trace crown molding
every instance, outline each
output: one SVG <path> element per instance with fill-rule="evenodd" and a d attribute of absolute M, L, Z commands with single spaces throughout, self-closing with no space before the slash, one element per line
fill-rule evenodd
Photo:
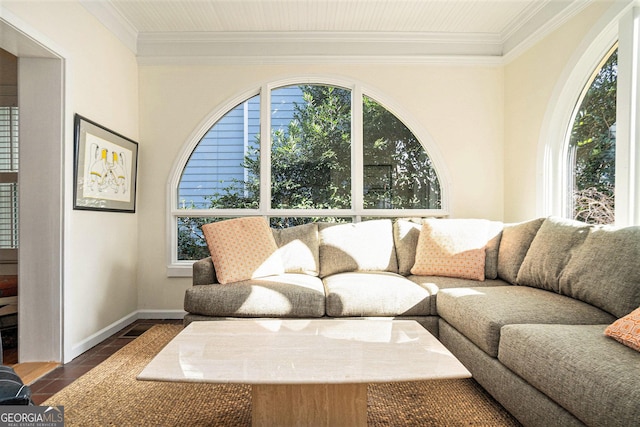
<path fill-rule="evenodd" d="M 476 61 L 480 58 L 485 58 L 492 63 L 502 53 L 502 43 L 498 36 L 482 34 L 392 33 L 324 32 L 259 32 L 205 33 L 194 32 L 190 33 L 141 33 L 138 38 L 138 59 L 141 64 L 177 63 L 181 61 L 189 63 L 297 63 L 301 62 L 364 63 L 397 63 L 452 62 L 448 58 L 455 58 L 454 61 Z"/>
<path fill-rule="evenodd" d="M 299 64 L 336 64 L 357 65 L 361 64 L 418 65 L 447 65 L 476 66 L 480 65 L 493 67 L 503 65 L 502 57 L 497 56 L 447 55 L 427 55 L 423 56 L 411 55 L 402 56 L 378 55 L 363 55 L 356 57 L 350 57 L 342 55 L 337 56 L 325 55 L 327 56 L 309 55 L 285 56 L 275 57 L 271 55 L 265 56 L 242 56 L 237 55 L 233 56 L 164 56 L 158 57 L 152 56 L 138 57 L 138 64 L 143 66 L 166 65 L 276 65 Z"/>
<path fill-rule="evenodd" d="M 110 31 L 130 50 L 135 54 L 137 53 L 138 30 L 112 5 L 111 1 L 79 0 L 80 4 L 90 13 L 95 17 Z"/>
<path fill-rule="evenodd" d="M 505 63 L 508 63 L 540 41 L 546 36 L 562 26 L 592 3 L 594 0 L 568 0 L 564 1 L 550 1 L 540 8 L 524 22 L 518 27 L 503 35 L 503 55 Z"/>

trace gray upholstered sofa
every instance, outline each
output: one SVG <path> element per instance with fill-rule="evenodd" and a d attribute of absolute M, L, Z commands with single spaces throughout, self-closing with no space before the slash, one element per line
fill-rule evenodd
<path fill-rule="evenodd" d="M 604 335 L 607 326 L 640 306 L 640 226 L 621 229 L 592 226 L 556 218 L 542 218 L 514 225 L 473 219 L 484 231 L 484 281 L 453 277 L 411 274 L 423 220 L 377 220 L 354 224 L 310 224 L 273 232 L 285 265 L 285 274 L 223 285 L 216 283 L 215 269 L 210 257 L 193 264 L 193 285 L 185 294 L 185 321 L 256 317 L 348 318 L 386 317 L 416 320 L 437 337 L 466 365 L 477 381 L 523 424 L 529 426 L 578 425 L 601 426 L 631 426 L 640 423 L 640 353 Z"/>

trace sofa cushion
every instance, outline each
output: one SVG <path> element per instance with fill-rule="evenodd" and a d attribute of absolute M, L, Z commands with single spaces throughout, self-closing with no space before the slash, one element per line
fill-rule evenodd
<path fill-rule="evenodd" d="M 397 273 L 398 269 L 392 229 L 392 221 L 388 219 L 367 221 L 358 223 L 338 224 L 319 223 L 319 231 L 320 245 L 319 249 L 320 263 L 320 277 L 324 277 L 341 272 L 360 271 L 385 271 Z"/>
<path fill-rule="evenodd" d="M 215 283 L 219 283 L 216 277 L 215 270 L 211 256 L 195 261 L 192 265 L 192 285 L 206 285 Z"/>
<path fill-rule="evenodd" d="M 271 230 L 265 218 L 261 217 L 244 217 L 206 224 L 202 228 L 215 268 L 217 280 L 222 284 L 279 274 L 285 271 Z"/>
<path fill-rule="evenodd" d="M 485 262 L 485 247 L 488 241 L 488 221 L 479 219 L 426 219 L 423 224 L 419 237 L 416 252 L 415 263 L 411 270 L 413 275 L 437 275 L 478 280 L 484 280 Z"/>
<path fill-rule="evenodd" d="M 499 243 L 497 272 L 498 277 L 510 283 L 515 284 L 518 272 L 530 246 L 538 230 L 544 221 L 544 217 L 534 220 L 513 224 L 505 224 L 501 234 L 501 239 Z"/>
<path fill-rule="evenodd" d="M 499 221 L 489 221 L 488 228 L 488 241 L 485 247 L 486 256 L 485 263 L 485 279 L 496 279 L 498 276 L 498 264 L 499 250 L 501 239 L 502 239 L 503 223 Z"/>
<path fill-rule="evenodd" d="M 282 259 L 285 273 L 302 273 L 317 276 L 319 273 L 319 247 L 318 226 L 315 222 L 281 229 L 272 229 L 275 241 L 278 247 L 277 251 Z"/>
<path fill-rule="evenodd" d="M 509 286 L 511 284 L 499 279 L 494 279 L 486 280 L 481 282 L 469 279 L 465 279 L 440 276 L 408 275 L 407 279 L 429 290 L 431 297 L 431 314 L 437 315 L 437 295 L 440 290 L 444 289 L 457 288 L 480 287 Z"/>
<path fill-rule="evenodd" d="M 640 418 L 640 354 L 606 337 L 603 333 L 607 325 L 509 325 L 502 328 L 498 358 L 503 364 L 567 410 L 587 425 L 598 426 L 636 426 Z"/>
<path fill-rule="evenodd" d="M 187 312 L 200 315 L 222 317 L 322 317 L 325 313 L 325 297 L 323 284 L 319 278 L 304 274 L 285 273 L 281 275 L 226 284 L 201 285 L 188 288 L 185 293 L 184 308 Z"/>
<path fill-rule="evenodd" d="M 398 264 L 398 273 L 405 276 L 409 275 L 412 268 L 415 262 L 416 249 L 418 240 L 422 226 L 422 219 L 417 218 L 415 219 L 399 219 L 394 222 L 393 227 L 393 232 Z"/>
<path fill-rule="evenodd" d="M 543 223 L 535 236 L 518 272 L 516 283 L 520 285 L 530 286 L 558 292 L 560 287 L 559 283 L 562 272 L 573 254 L 585 240 L 589 233 L 590 225 L 577 221 L 554 217 L 548 217 Z"/>
<path fill-rule="evenodd" d="M 535 288 L 520 286 L 500 286 L 498 287 L 478 287 L 447 289 L 440 290 L 437 297 L 437 313 L 447 322 L 492 357 L 497 357 L 501 329 L 503 325 L 531 323 L 550 324 L 556 323 L 567 324 L 601 324 L 614 322 L 615 318 L 609 313 L 583 302 L 555 293 Z"/>
<path fill-rule="evenodd" d="M 431 295 L 429 290 L 397 274 L 384 272 L 349 272 L 328 276 L 323 279 L 327 294 L 326 307 L 327 315 L 335 317 L 362 316 L 411 316 L 430 315 L 430 301 Z"/>
<path fill-rule="evenodd" d="M 576 248 L 559 279 L 559 289 L 561 293 L 584 301 L 608 311 L 617 317 L 622 317 L 631 312 L 640 305 L 640 227 L 630 227 L 622 228 L 610 226 L 594 226 L 589 230 L 583 244 Z"/>
<path fill-rule="evenodd" d="M 640 351 L 640 307 L 623 317 L 617 320 L 606 328 L 605 335 L 613 338 L 623 344 L 637 351 Z"/>

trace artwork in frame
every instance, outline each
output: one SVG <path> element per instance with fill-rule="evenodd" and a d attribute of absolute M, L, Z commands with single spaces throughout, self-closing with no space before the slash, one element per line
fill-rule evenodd
<path fill-rule="evenodd" d="M 74 124 L 75 149 L 74 154 L 74 209 L 83 210 L 95 210 L 115 212 L 135 212 L 138 146 L 137 142 L 112 131 L 94 122 L 76 114 Z"/>

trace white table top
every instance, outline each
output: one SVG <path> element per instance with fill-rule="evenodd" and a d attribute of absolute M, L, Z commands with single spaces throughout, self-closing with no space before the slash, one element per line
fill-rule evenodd
<path fill-rule="evenodd" d="M 440 342 L 415 321 L 401 320 L 343 320 L 337 319 L 315 320 L 287 320 L 256 320 L 200 321 L 193 322 L 168 343 L 137 377 L 141 380 L 149 380 L 249 384 L 335 384 L 425 380 L 434 379 L 468 378 L 472 375 Z"/>

